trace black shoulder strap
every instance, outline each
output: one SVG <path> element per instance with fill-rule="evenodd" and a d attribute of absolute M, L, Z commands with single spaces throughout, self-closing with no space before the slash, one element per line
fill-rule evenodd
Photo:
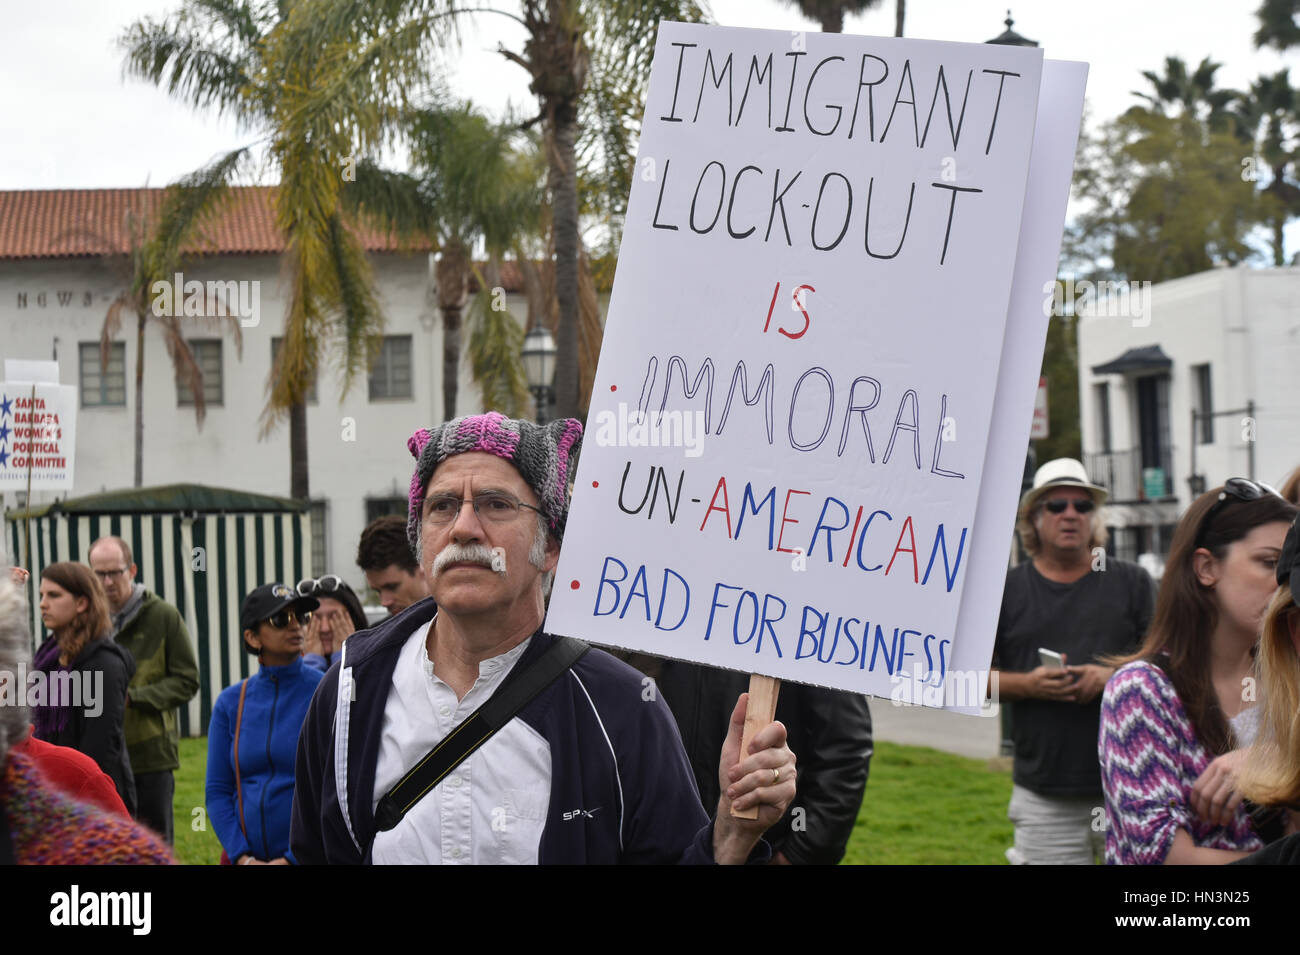
<path fill-rule="evenodd" d="M 590 649 L 589 645 L 574 638 L 559 637 L 554 644 L 541 654 L 527 669 L 511 676 L 494 694 L 432 749 L 394 786 L 381 798 L 375 812 L 376 831 L 388 831 L 395 827 L 418 801 L 440 783 L 448 774 L 505 725 L 533 698 L 563 674 Z"/>

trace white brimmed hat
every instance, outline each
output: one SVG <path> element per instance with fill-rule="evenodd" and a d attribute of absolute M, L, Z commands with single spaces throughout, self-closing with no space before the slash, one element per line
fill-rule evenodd
<path fill-rule="evenodd" d="M 1063 487 L 1073 487 L 1088 491 L 1098 506 L 1104 503 L 1107 497 L 1106 489 L 1090 482 L 1083 466 L 1078 460 L 1069 458 L 1058 458 L 1045 463 L 1036 471 L 1032 487 L 1023 497 L 1021 503 L 1021 512 L 1027 512 L 1033 508 L 1041 497 L 1052 490 Z"/>

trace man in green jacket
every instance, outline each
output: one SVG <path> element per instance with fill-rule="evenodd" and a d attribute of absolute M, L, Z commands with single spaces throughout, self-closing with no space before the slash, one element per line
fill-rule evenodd
<path fill-rule="evenodd" d="M 200 687 L 197 663 L 186 625 L 177 609 L 134 581 L 137 570 L 128 544 L 120 537 L 103 537 L 92 544 L 88 563 L 103 585 L 110 606 L 114 638 L 135 660 L 136 670 L 128 690 L 124 729 L 129 757 L 136 780 L 138 806 L 136 819 L 173 843 L 174 770 L 179 768 L 177 708 L 190 702 Z"/>

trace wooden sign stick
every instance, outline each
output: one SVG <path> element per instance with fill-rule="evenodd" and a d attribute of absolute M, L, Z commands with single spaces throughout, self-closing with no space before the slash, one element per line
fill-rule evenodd
<path fill-rule="evenodd" d="M 752 673 L 749 686 L 746 715 L 740 751 L 740 762 L 746 758 L 751 741 L 758 732 L 773 721 L 780 687 L 780 679 L 759 675 Z M 733 817 L 753 820 L 758 818 L 758 807 L 738 811 L 733 806 L 730 813 Z"/>

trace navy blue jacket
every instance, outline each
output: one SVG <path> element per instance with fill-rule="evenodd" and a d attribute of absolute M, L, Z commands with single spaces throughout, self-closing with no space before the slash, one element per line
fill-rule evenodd
<path fill-rule="evenodd" d="M 598 649 L 593 649 L 517 714 L 549 742 L 552 765 L 551 793 L 538 854 L 541 864 L 712 862 L 712 825 L 700 801 L 673 715 L 652 687 L 643 686 L 643 675 Z M 312 702 L 299 744 L 291 837 L 292 852 L 299 863 L 368 864 L 374 833 L 374 783 L 385 709 L 399 652 L 408 638 L 435 615 L 434 601 L 427 598 L 370 630 L 353 634 L 344 645 L 345 658 L 327 672 Z M 346 728 L 346 821 L 336 783 L 336 710 Z M 515 666 L 526 667 L 557 638 L 539 631 Z M 752 861 L 771 851 L 761 841 Z M 590 816 L 572 810 L 606 808 Z"/>
<path fill-rule="evenodd" d="M 240 787 L 243 792 L 243 820 L 247 835 L 241 827 L 234 767 L 234 738 L 241 683 L 223 689 L 213 709 L 209 729 L 206 804 L 216 834 L 232 862 L 247 853 L 264 862 L 289 856 L 289 823 L 295 785 L 295 757 L 303 719 L 322 674 L 299 659 L 285 666 L 263 666 L 248 681 L 240 729 L 239 751 Z"/>

